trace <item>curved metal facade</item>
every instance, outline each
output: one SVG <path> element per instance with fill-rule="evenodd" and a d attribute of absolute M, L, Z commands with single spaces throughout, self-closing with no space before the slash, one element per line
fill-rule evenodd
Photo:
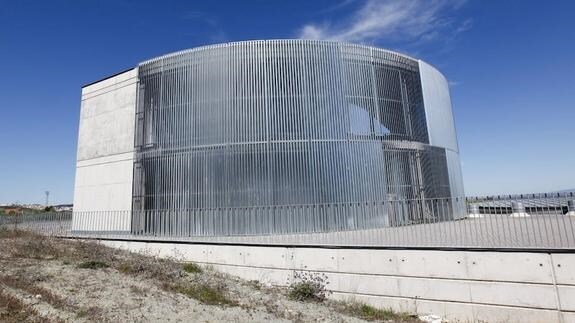
<path fill-rule="evenodd" d="M 151 231 L 166 212 L 177 213 L 178 223 L 167 225 L 186 235 L 291 233 L 359 229 L 421 222 L 426 218 L 439 216 L 428 201 L 463 196 L 462 188 L 453 189 L 455 182 L 461 183 L 460 173 L 453 175 L 454 164 L 459 167 L 457 148 L 430 144 L 429 116 L 426 112 L 419 61 L 396 53 L 371 47 L 325 41 L 275 40 L 271 41 L 249 41 L 202 47 L 163 56 L 138 65 L 139 89 L 137 110 L 133 200 L 135 230 Z M 423 202 L 406 209 L 391 205 L 390 200 L 415 200 Z M 458 206 L 441 214 L 458 217 Z M 454 128 L 452 119 L 444 126 Z"/>

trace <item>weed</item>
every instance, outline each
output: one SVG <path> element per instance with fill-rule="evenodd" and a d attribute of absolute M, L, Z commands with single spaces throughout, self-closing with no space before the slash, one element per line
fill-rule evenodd
<path fill-rule="evenodd" d="M 91 307 L 87 307 L 79 309 L 76 314 L 77 318 L 89 318 L 96 321 L 102 316 L 102 309 L 98 307 L 93 306 Z"/>
<path fill-rule="evenodd" d="M 143 288 L 133 285 L 131 286 L 130 287 L 130 291 L 134 294 L 144 296 L 148 295 L 147 294 L 148 289 Z"/>
<path fill-rule="evenodd" d="M 250 286 L 257 290 L 261 290 L 262 288 L 262 283 L 260 281 L 256 280 L 251 280 L 247 282 Z"/>
<path fill-rule="evenodd" d="M 193 274 L 197 273 L 201 273 L 203 272 L 202 268 L 198 265 L 194 263 L 190 262 L 183 265 L 183 270 L 188 273 L 193 273 Z"/>
<path fill-rule="evenodd" d="M 370 321 L 383 321 L 406 322 L 420 322 L 414 316 L 404 313 L 397 313 L 390 309 L 379 309 L 369 305 L 362 303 L 353 301 L 355 302 L 339 302 L 334 306 L 338 312 Z"/>
<path fill-rule="evenodd" d="M 222 305 L 237 306 L 238 303 L 230 299 L 226 296 L 225 292 L 216 287 L 205 284 L 191 284 L 186 286 L 176 286 L 175 290 L 191 298 L 193 298 L 205 304 L 210 305 Z"/>
<path fill-rule="evenodd" d="M 126 262 L 122 262 L 124 263 L 119 264 L 117 269 L 122 273 L 126 274 L 130 274 L 134 272 L 134 268 L 128 263 Z"/>
<path fill-rule="evenodd" d="M 289 286 L 289 290 L 288 297 L 293 300 L 300 301 L 311 301 L 320 302 L 324 301 L 330 292 L 326 289 L 329 283 L 325 274 L 321 274 L 309 272 L 295 272 L 293 281 Z"/>
<path fill-rule="evenodd" d="M 172 261 L 167 261 L 157 257 L 134 254 L 130 254 L 130 256 L 120 261 L 115 263 L 115 267 L 122 273 L 126 274 L 143 276 L 147 278 L 156 279 L 162 282 L 170 282 L 178 279 L 183 276 L 181 266 L 179 263 Z"/>
<path fill-rule="evenodd" d="M 94 260 L 90 261 L 87 261 L 83 262 L 78 265 L 78 268 L 87 269 L 95 269 L 108 268 L 109 266 L 107 263 L 99 261 L 95 261 Z"/>

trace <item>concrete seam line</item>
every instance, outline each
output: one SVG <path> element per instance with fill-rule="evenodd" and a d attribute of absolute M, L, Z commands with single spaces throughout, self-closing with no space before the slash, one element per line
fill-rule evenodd
<path fill-rule="evenodd" d="M 137 68 L 137 66 L 129 68 L 114 74 L 108 76 L 97 80 L 84 85 L 81 87 L 82 89 L 90 86 L 101 82 L 112 78 L 126 73 L 131 71 Z"/>
<path fill-rule="evenodd" d="M 557 284 L 556 274 L 555 269 L 555 267 L 552 254 L 548 254 L 550 264 L 551 264 L 552 277 L 553 283 L 556 299 L 557 309 L 560 323 L 563 323 L 563 317 L 561 314 L 562 311 L 561 306 L 561 301 L 559 291 Z"/>
<path fill-rule="evenodd" d="M 549 286 L 553 286 L 553 283 L 532 282 L 516 281 L 488 280 L 459 278 L 439 277 L 412 276 L 408 275 L 399 275 L 387 274 L 369 273 L 347 272 L 341 272 L 325 270 L 297 269 L 282 268 L 262 266 L 228 264 L 213 262 L 207 262 L 193 261 L 202 264 L 235 267 L 250 268 L 274 270 L 287 271 L 300 271 L 335 274 L 363 276 L 378 276 L 394 278 L 407 278 L 431 280 L 454 281 L 462 281 L 492 283 L 502 283 L 524 285 Z M 563 285 L 567 287 L 571 285 Z"/>
<path fill-rule="evenodd" d="M 84 162 L 89 161 L 94 159 L 105 158 L 115 156 L 132 153 L 135 151 L 131 150 L 129 151 L 116 153 L 104 156 L 97 157 L 85 159 L 77 160 L 77 164 L 79 162 Z M 124 159 L 107 162 L 103 162 L 95 164 L 86 165 L 82 166 L 76 166 L 77 168 L 86 167 L 94 165 L 110 163 L 122 161 L 129 161 L 133 159 L 134 158 L 127 158 L 129 159 Z"/>
<path fill-rule="evenodd" d="M 139 81 L 135 81 L 131 83 L 127 84 L 120 84 L 127 81 L 128 81 L 127 79 L 126 81 L 122 81 L 121 83 L 111 85 L 107 87 L 87 93 L 83 94 L 81 98 L 81 101 L 85 101 L 103 95 L 122 89 L 131 85 L 137 85 Z M 106 90 L 105 92 L 99 93 L 95 93 L 111 87 L 113 86 L 118 86 L 115 88 Z"/>
<path fill-rule="evenodd" d="M 475 302 L 453 301 L 449 300 L 445 300 L 429 299 L 417 297 L 399 296 L 385 295 L 381 295 L 364 293 L 337 291 L 332 290 L 332 293 L 344 294 L 349 295 L 354 295 L 374 297 L 383 297 L 400 299 L 422 301 L 435 302 L 442 303 L 463 304 L 470 305 L 491 306 L 508 308 L 523 309 L 533 309 L 550 311 L 554 312 L 558 309 L 552 308 L 534 307 L 530 307 L 514 305 L 493 304 L 489 303 Z M 561 311 L 564 313 L 575 313 L 575 311 Z"/>
<path fill-rule="evenodd" d="M 461 251 L 484 252 L 524 253 L 565 254 L 575 254 L 575 249 L 555 249 L 521 248 L 488 248 L 466 247 L 421 247 L 399 246 L 348 246 L 326 245 L 314 245 L 308 244 L 304 245 L 286 244 L 272 244 L 229 242 L 188 241 L 182 240 L 138 239 L 104 237 L 100 238 L 90 237 L 75 237 L 57 236 L 60 238 L 66 238 L 84 240 L 95 240 L 118 241 L 130 242 L 153 243 L 180 244 L 203 245 L 226 246 L 260 247 L 295 248 L 305 248 L 355 250 L 418 250 L 441 251 Z"/>

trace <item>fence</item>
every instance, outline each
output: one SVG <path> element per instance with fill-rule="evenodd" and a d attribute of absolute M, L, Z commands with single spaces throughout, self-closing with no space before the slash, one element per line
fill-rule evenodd
<path fill-rule="evenodd" d="M 395 200 L 367 205 L 359 203 L 277 206 L 258 209 L 250 208 L 138 211 L 112 211 L 44 213 L 32 215 L 0 216 L 0 226 L 36 231 L 46 234 L 68 237 L 79 237 L 158 240 L 173 240 L 198 242 L 343 246 L 413 247 L 474 248 L 514 248 L 575 249 L 575 192 L 477 197 L 454 199 Z"/>

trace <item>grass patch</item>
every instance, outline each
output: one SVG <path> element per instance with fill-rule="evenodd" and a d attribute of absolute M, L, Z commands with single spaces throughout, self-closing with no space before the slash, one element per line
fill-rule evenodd
<path fill-rule="evenodd" d="M 127 274 L 131 274 L 135 272 L 134 268 L 129 263 L 125 262 L 120 264 L 119 264 L 117 268 L 121 273 Z"/>
<path fill-rule="evenodd" d="M 257 280 L 251 280 L 247 282 L 248 284 L 248 285 L 257 290 L 262 290 L 262 286 L 263 287 L 261 282 Z"/>
<path fill-rule="evenodd" d="M 101 317 L 102 313 L 102 309 L 98 307 L 93 306 L 91 307 L 84 307 L 77 311 L 76 316 L 78 318 L 90 318 L 95 321 L 97 321 L 102 318 Z"/>
<path fill-rule="evenodd" d="M 58 259 L 61 263 L 76 264 L 76 268 L 89 269 L 114 268 L 123 274 L 153 280 L 159 288 L 172 292 L 178 292 L 195 299 L 205 304 L 214 305 L 222 305 L 237 306 L 238 302 L 230 298 L 225 279 L 209 271 L 208 267 L 203 268 L 193 262 L 183 264 L 175 259 L 163 259 L 153 255 L 143 255 L 110 248 L 98 243 L 92 242 L 57 240 L 53 238 L 45 237 L 35 233 L 26 233 L 30 235 L 23 238 L 20 234 L 16 240 L 10 242 L 10 248 L 9 253 L 11 257 L 34 259 Z M 136 295 L 142 291 L 131 289 Z M 14 233 L 6 233 L 5 236 L 12 236 Z M 83 311 L 89 311 L 89 308 L 84 308 Z"/>
<path fill-rule="evenodd" d="M 139 287 L 134 285 L 133 284 L 130 288 L 131 293 L 141 296 L 146 296 L 148 290 L 144 288 Z"/>
<path fill-rule="evenodd" d="M 357 302 L 353 302 L 349 303 L 339 302 L 336 306 L 336 310 L 341 313 L 360 318 L 365 320 L 372 321 L 383 321 L 406 322 L 421 322 L 416 317 L 416 316 L 405 313 L 398 313 L 390 309 L 379 309 L 369 305 L 363 303 Z"/>
<path fill-rule="evenodd" d="M 185 272 L 194 274 L 203 272 L 202 268 L 198 265 L 194 263 L 191 262 L 189 263 L 184 264 L 182 268 Z"/>
<path fill-rule="evenodd" d="M 96 269 L 107 268 L 110 266 L 106 263 L 101 261 L 95 261 L 91 260 L 93 261 L 87 261 L 83 262 L 78 265 L 78 268 L 87 269 Z"/>
<path fill-rule="evenodd" d="M 226 296 L 225 292 L 215 287 L 205 284 L 196 285 L 176 286 L 175 290 L 191 298 L 193 298 L 205 304 L 210 305 L 221 305 L 236 306 L 239 304 L 237 302 L 230 299 Z"/>

